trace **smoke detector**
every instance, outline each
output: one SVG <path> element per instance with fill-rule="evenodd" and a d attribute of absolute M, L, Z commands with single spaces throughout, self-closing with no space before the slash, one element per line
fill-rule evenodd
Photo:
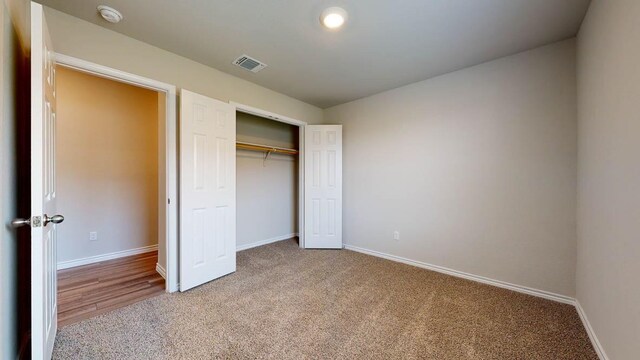
<path fill-rule="evenodd" d="M 120 12 L 113 8 L 105 5 L 100 5 L 96 8 L 104 20 L 114 24 L 120 22 L 123 18 L 122 14 Z"/>
<path fill-rule="evenodd" d="M 256 73 L 261 70 L 268 66 L 260 61 L 243 54 L 235 60 L 234 59 L 233 64 L 242 68 L 249 71 Z"/>

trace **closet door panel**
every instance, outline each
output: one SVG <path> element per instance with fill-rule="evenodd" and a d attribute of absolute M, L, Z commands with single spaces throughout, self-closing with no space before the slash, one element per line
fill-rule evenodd
<path fill-rule="evenodd" d="M 236 271 L 236 225 L 235 150 L 236 130 L 235 107 L 231 105 L 182 89 L 181 96 L 181 128 L 180 201 L 180 290 L 184 291 Z"/>
<path fill-rule="evenodd" d="M 342 125 L 308 125 L 305 130 L 305 152 L 309 155 L 305 156 L 305 231 L 305 248 L 316 248 L 339 249 L 343 247 L 342 240 Z"/>

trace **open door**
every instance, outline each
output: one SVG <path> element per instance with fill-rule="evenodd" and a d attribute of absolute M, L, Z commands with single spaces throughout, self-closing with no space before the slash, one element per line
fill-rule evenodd
<path fill-rule="evenodd" d="M 234 106 L 182 89 L 180 105 L 181 122 L 180 127 L 180 274 L 180 290 L 184 291 L 236 271 L 236 111 Z"/>
<path fill-rule="evenodd" d="M 31 219 L 21 221 L 31 226 L 31 276 L 32 358 L 37 359 L 49 359 L 52 354 L 57 328 L 56 225 L 64 220 L 62 216 L 56 214 L 55 156 L 56 148 L 55 138 L 56 120 L 55 73 L 54 55 L 41 4 L 31 2 L 31 208 L 32 214 Z"/>
<path fill-rule="evenodd" d="M 305 129 L 305 153 L 304 164 L 305 170 L 304 195 L 305 239 L 304 244 L 305 248 L 342 249 L 343 245 L 342 238 L 342 125 L 307 125 Z"/>

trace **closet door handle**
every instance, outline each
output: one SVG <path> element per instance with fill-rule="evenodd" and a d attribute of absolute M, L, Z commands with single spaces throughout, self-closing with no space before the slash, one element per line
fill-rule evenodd
<path fill-rule="evenodd" d="M 43 226 L 45 226 L 49 223 L 59 224 L 63 222 L 64 220 L 64 216 L 60 215 L 56 215 L 49 217 L 49 216 L 45 214 L 44 217 L 43 222 Z"/>

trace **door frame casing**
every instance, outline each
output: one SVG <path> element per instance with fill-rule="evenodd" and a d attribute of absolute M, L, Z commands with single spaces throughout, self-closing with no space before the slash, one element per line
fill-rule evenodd
<path fill-rule="evenodd" d="M 288 117 L 250 106 L 229 100 L 229 104 L 230 104 L 236 107 L 236 111 L 253 115 L 269 120 L 276 121 L 299 127 L 298 179 L 298 231 L 299 247 L 304 248 L 305 225 L 304 224 L 304 190 L 305 184 L 304 171 L 305 127 L 309 124 L 306 122 Z"/>
<path fill-rule="evenodd" d="M 178 207 L 179 201 L 178 197 L 177 138 L 177 127 L 178 123 L 176 105 L 176 86 L 122 71 L 60 53 L 55 53 L 55 60 L 58 65 L 86 73 L 143 88 L 164 93 L 166 105 L 165 114 L 165 125 L 166 129 L 165 136 L 165 182 L 166 186 L 165 191 L 166 197 L 165 201 L 166 217 L 164 222 L 166 238 L 164 240 L 165 244 L 166 288 L 166 292 L 174 292 L 178 290 Z"/>

